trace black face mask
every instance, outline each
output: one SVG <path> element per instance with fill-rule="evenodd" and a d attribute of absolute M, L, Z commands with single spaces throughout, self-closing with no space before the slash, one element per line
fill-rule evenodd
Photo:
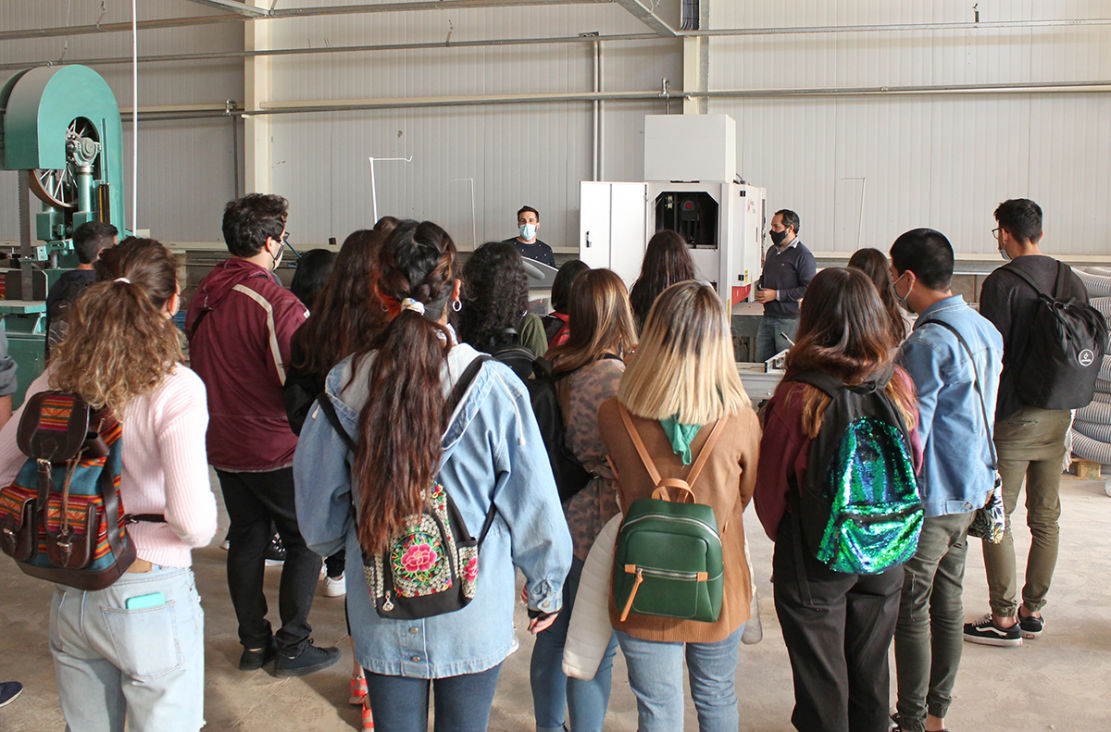
<path fill-rule="evenodd" d="M 773 230 L 769 230 L 770 236 L 773 242 L 777 247 L 782 245 L 786 238 L 787 234 L 787 230 L 785 229 L 782 231 L 777 232 Z"/>

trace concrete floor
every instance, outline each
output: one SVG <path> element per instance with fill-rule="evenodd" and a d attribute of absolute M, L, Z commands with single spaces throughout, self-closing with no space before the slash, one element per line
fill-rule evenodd
<path fill-rule="evenodd" d="M 1111 502 L 1101 481 L 1080 481 L 1067 476 L 1062 483 L 1062 540 L 1059 566 L 1046 615 L 1048 628 L 1042 638 L 1009 650 L 967 644 L 948 727 L 959 732 L 1000 732 L 1014 730 L 1111 730 Z M 225 586 L 225 553 L 214 545 L 194 553 L 194 566 L 206 613 L 206 729 L 221 732 L 341 732 L 359 728 L 359 710 L 346 705 L 350 657 L 341 601 L 318 596 L 312 616 L 317 644 L 344 647 L 344 660 L 333 669 L 301 679 L 276 679 L 264 671 L 243 674 L 235 668 L 241 650 L 235 635 L 236 624 Z M 11 561 L 0 561 L 0 680 L 17 679 L 26 685 L 22 696 L 0 712 L 0 731 L 35 732 L 63 729 L 47 641 L 47 614 L 51 586 L 23 576 Z M 736 685 L 741 705 L 741 731 L 788 732 L 793 699 L 789 664 L 776 619 L 768 579 L 772 549 L 750 508 L 746 520 L 760 588 L 765 641 L 755 646 L 742 646 Z M 519 629 L 521 648 L 505 662 L 489 728 L 501 732 L 531 732 L 533 725 L 528 677 L 531 636 Z M 636 709 L 619 653 L 605 730 L 630 732 L 636 729 Z M 964 599 L 969 620 L 987 611 L 986 586 L 978 543 L 974 539 L 968 564 Z M 278 570 L 268 570 L 267 584 L 272 607 L 276 606 Z M 688 700 L 686 729 L 697 729 L 696 718 Z M 1030 542 L 1021 532 L 1016 540 L 1023 555 Z M 1018 524 L 1025 522 L 1022 507 L 1014 516 Z M 522 630 L 527 623 L 521 611 L 517 625 Z M 221 509 L 222 533 L 227 518 Z"/>

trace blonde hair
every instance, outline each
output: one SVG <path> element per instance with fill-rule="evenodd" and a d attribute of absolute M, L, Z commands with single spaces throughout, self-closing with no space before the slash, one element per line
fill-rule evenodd
<path fill-rule="evenodd" d="M 166 317 L 164 306 L 177 292 L 175 263 L 169 251 L 159 242 L 147 239 L 130 238 L 102 252 L 97 264 L 98 282 L 85 291 L 70 312 L 68 336 L 53 352 L 50 363 L 50 384 L 52 388 L 77 394 L 94 408 L 109 407 L 119 415 L 134 397 L 152 393 L 181 360 L 180 334 L 170 318 Z"/>
<path fill-rule="evenodd" d="M 631 413 L 644 418 L 658 420 L 675 417 L 683 424 L 703 425 L 740 412 L 752 405 L 739 377 L 732 351 L 731 333 L 722 304 L 713 288 L 690 280 L 670 286 L 658 298 L 649 312 L 637 353 L 631 358 L 619 386 L 618 399 Z"/>

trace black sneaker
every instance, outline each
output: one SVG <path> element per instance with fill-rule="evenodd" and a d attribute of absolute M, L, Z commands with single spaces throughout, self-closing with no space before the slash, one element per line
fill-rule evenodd
<path fill-rule="evenodd" d="M 254 671 L 260 669 L 275 658 L 277 654 L 277 648 L 275 640 L 271 637 L 265 647 L 258 649 L 244 649 L 239 664 L 240 671 Z"/>
<path fill-rule="evenodd" d="M 270 567 L 283 565 L 286 558 L 286 549 L 282 543 L 279 535 L 275 534 L 271 539 L 270 543 L 264 553 L 265 566 Z"/>
<path fill-rule="evenodd" d="M 19 682 L 11 681 L 0 683 L 0 707 L 6 706 L 15 700 L 22 693 L 23 685 Z"/>
<path fill-rule="evenodd" d="M 972 623 L 965 623 L 964 628 L 964 640 L 969 642 L 987 645 L 1006 647 L 1018 646 L 1022 644 L 1022 634 L 1018 624 L 1006 629 L 1000 628 L 993 623 L 991 612 Z"/>
<path fill-rule="evenodd" d="M 279 654 L 275 662 L 274 675 L 278 677 L 296 677 L 306 675 L 329 668 L 337 663 L 340 657 L 340 651 L 337 647 L 319 648 L 313 646 L 311 639 L 299 656 L 290 657 Z"/>
<path fill-rule="evenodd" d="M 1037 616 L 1025 616 L 1020 612 L 1018 615 L 1021 634 L 1024 639 L 1037 639 L 1044 630 L 1044 619 Z"/>

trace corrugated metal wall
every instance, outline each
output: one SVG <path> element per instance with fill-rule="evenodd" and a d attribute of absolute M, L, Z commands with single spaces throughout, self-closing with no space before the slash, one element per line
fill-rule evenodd
<path fill-rule="evenodd" d="M 748 181 L 768 188 L 771 207 L 795 207 L 803 219 L 803 239 L 817 250 L 851 251 L 859 245 L 886 248 L 897 234 L 913 226 L 932 225 L 948 234 L 959 252 L 991 254 L 992 209 L 1004 198 L 1027 195 L 1044 204 L 1050 251 L 1103 254 L 1111 227 L 1111 207 L 1101 204 L 1111 176 L 1111 96 L 1103 94 L 1012 94 L 710 100 L 709 111 L 729 113 L 737 119 L 739 168 Z M 476 240 L 511 237 L 516 209 L 526 202 L 542 211 L 541 237 L 556 246 L 573 245 L 577 226 L 579 181 L 593 177 L 593 105 L 588 102 L 303 114 L 273 116 L 273 190 L 291 199 L 294 240 L 308 246 L 372 223 L 368 157 L 413 156 L 413 163 L 383 163 L 377 168 L 379 213 L 431 218 L 444 224 L 463 246 L 472 243 L 469 178 L 474 180 Z M 970 84 L 1111 80 L 1111 27 L 713 37 L 710 41 L 710 89 Z M 594 51 L 589 43 L 284 57 L 273 60 L 273 101 L 591 91 Z M 615 4 L 360 14 L 273 22 L 273 45 L 287 47 L 438 41 L 644 32 L 647 28 Z M 140 123 L 140 225 L 171 241 L 219 241 L 219 210 L 234 191 L 230 120 Z M 876 0 L 709 1 L 704 23 L 721 28 L 972 21 L 968 2 L 893 3 Z M 243 99 L 243 68 L 239 61 L 140 65 L 140 105 L 216 103 Z M 606 43 L 603 50 L 604 90 L 655 90 L 666 76 L 674 89 L 682 88 L 681 41 Z M 643 115 L 667 111 L 662 102 L 606 103 L 601 170 L 609 181 L 642 178 Z M 0 46 L 0 61 L 125 55 L 131 50 L 127 34 L 4 42 Z M 243 49 L 242 23 L 142 32 L 140 53 L 196 52 Z M 0 28 L 13 29 L 96 23 L 100 3 L 20 0 L 0 4 Z M 981 20 L 1084 18 L 1107 14 L 1104 2 L 980 0 Z M 0 174 L 0 239 L 15 238 L 15 174 Z M 182 0 L 144 0 L 143 18 L 218 13 Z M 123 105 L 130 106 L 129 72 L 126 66 L 100 67 Z M 128 20 L 130 4 L 125 0 L 107 0 L 105 22 Z"/>
<path fill-rule="evenodd" d="M 517 208 L 526 203 L 541 210 L 540 238 L 555 246 L 574 246 L 577 240 L 579 181 L 593 177 L 593 105 L 588 102 L 572 102 L 279 116 L 274 119 L 274 190 L 291 199 L 291 229 L 306 242 L 321 241 L 373 224 L 368 157 L 413 157 L 412 163 L 386 162 L 375 164 L 379 215 L 428 218 L 442 224 L 463 247 L 473 243 L 469 180 L 474 184 L 477 242 L 515 236 Z M 444 49 L 278 58 L 273 63 L 274 101 L 580 92 L 593 90 L 593 44 L 573 44 Z M 273 24 L 275 47 L 446 41 L 511 38 L 575 36 L 583 32 L 642 33 L 646 28 L 616 5 L 587 5 L 321 17 Z M 664 76 L 681 85 L 679 41 L 604 44 L 604 90 L 656 90 Z M 636 179 L 641 176 L 643 115 L 665 111 L 662 103 L 609 103 L 604 110 L 604 174 L 610 179 Z"/>
<path fill-rule="evenodd" d="M 139 119 L 139 152 L 138 227 L 151 229 L 151 236 L 169 241 L 221 241 L 220 220 L 225 202 L 234 196 L 232 130 L 229 118 L 154 122 Z M 243 100 L 243 62 L 215 60 L 187 63 L 144 63 L 139 66 L 139 106 L 182 105 Z M 0 63 L 65 59 L 100 58 L 130 56 L 132 45 L 128 32 L 0 42 Z M 139 35 L 139 54 L 199 53 L 243 50 L 243 31 L 241 23 L 218 24 L 142 31 Z M 96 24 L 101 18 L 101 3 L 81 0 L 40 0 L 0 3 L 0 29 L 9 30 Z M 0 240 L 18 240 L 16 172 L 0 171 Z M 201 5 L 174 0 L 144 0 L 139 4 L 140 20 L 213 14 Z M 107 80 L 122 108 L 132 106 L 131 65 L 93 66 Z M 124 121 L 127 221 L 131 222 L 132 124 Z M 130 22 L 130 1 L 106 0 L 102 23 Z"/>
<path fill-rule="evenodd" d="M 739 169 L 749 181 L 768 188 L 770 209 L 793 208 L 802 216 L 802 239 L 816 251 L 852 251 L 859 245 L 887 249 L 899 232 L 927 225 L 945 232 L 959 253 L 993 253 L 993 207 L 1006 198 L 1031 197 L 1044 207 L 1047 251 L 1078 254 L 1109 254 L 1111 208 L 1102 202 L 1111 185 L 1111 93 L 1011 94 L 929 96 L 745 99 L 712 99 L 708 111 L 731 114 L 737 120 Z M 711 38 L 710 89 L 744 89 L 982 84 L 1111 80 L 1111 26 L 1031 29 L 844 33 Z M 713 28 L 789 27 L 974 21 L 971 3 L 946 0 L 924 3 L 893 3 L 874 1 L 784 0 L 780 2 L 716 2 L 709 17 Z M 1106 17 L 1107 3 L 980 0 L 980 21 Z"/>

